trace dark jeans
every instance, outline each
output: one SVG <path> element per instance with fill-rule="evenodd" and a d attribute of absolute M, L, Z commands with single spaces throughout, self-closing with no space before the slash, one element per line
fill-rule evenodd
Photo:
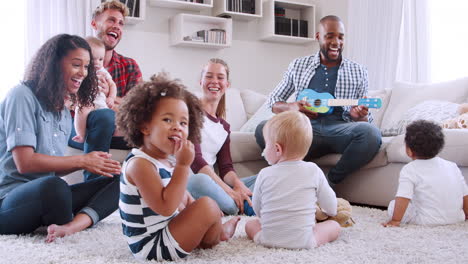
<path fill-rule="evenodd" d="M 46 176 L 23 184 L 11 191 L 4 199 L 0 200 L 0 234 L 23 234 L 30 233 L 41 226 L 47 226 L 52 224 L 63 225 L 69 223 L 77 213 L 86 213 L 92 220 L 94 224 L 108 216 L 118 208 L 119 194 L 119 176 L 112 178 L 102 176 L 98 178 L 82 183 L 69 186 L 66 182 L 55 176 Z"/>
<path fill-rule="evenodd" d="M 74 126 L 72 124 L 72 130 L 68 145 L 73 148 L 79 149 L 84 151 L 84 153 L 89 153 L 93 151 L 98 151 L 109 152 L 109 148 L 120 149 L 130 149 L 122 137 L 112 137 L 115 130 L 115 112 L 110 109 L 98 109 L 100 110 L 95 110 L 89 113 L 87 120 L 87 127 L 85 141 L 84 143 L 79 143 L 72 140 L 76 133 Z M 99 177 L 100 175 L 92 173 L 88 171 L 84 171 L 84 179 L 85 181 Z"/>
<path fill-rule="evenodd" d="M 379 129 L 367 122 L 347 122 L 334 115 L 328 115 L 315 120 L 311 120 L 313 131 L 313 141 L 305 160 L 318 158 L 327 154 L 334 153 L 342 154 L 341 159 L 330 170 L 327 177 L 330 182 L 334 184 L 341 182 L 346 176 L 362 167 L 370 161 L 377 154 L 381 144 L 381 134 Z M 257 127 L 255 133 L 256 141 L 263 150 L 265 146 L 263 135 L 263 127 L 267 121 L 263 121 Z"/>

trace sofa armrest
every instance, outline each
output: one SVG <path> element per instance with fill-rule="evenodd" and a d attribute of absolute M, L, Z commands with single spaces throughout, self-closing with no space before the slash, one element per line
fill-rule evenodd
<path fill-rule="evenodd" d="M 263 158 L 261 155 L 262 151 L 256 142 L 255 137 L 253 132 L 243 132 L 233 131 L 230 135 L 230 142 L 231 155 L 233 163 L 237 163 L 241 162 L 263 160 Z"/>

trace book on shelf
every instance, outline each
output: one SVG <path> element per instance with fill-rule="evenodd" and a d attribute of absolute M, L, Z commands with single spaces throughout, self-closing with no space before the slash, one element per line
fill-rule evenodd
<path fill-rule="evenodd" d="M 275 11 L 274 9 L 275 14 L 275 18 L 277 16 L 281 17 L 285 17 L 285 8 L 275 6 Z"/>
<path fill-rule="evenodd" d="M 276 16 L 275 19 L 275 34 L 288 36 L 303 37 L 307 38 L 308 36 L 308 23 L 306 20 L 292 19 L 280 16 Z"/>
<path fill-rule="evenodd" d="M 243 13 L 251 14 L 255 14 L 255 0 L 227 0 L 227 11 Z M 220 1 L 222 0 L 218 0 Z"/>
<path fill-rule="evenodd" d="M 204 30 L 200 30 L 194 33 L 194 35 L 190 36 L 186 36 L 182 39 L 185 41 L 202 42 L 206 43 L 221 44 L 226 44 L 226 32 L 224 29 L 220 29 L 214 28 L 215 29 Z"/>
<path fill-rule="evenodd" d="M 302 37 L 307 38 L 308 36 L 308 22 L 305 20 L 299 20 L 299 36 Z"/>

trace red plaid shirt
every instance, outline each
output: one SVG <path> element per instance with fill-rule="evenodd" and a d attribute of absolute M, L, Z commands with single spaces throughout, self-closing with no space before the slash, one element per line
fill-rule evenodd
<path fill-rule="evenodd" d="M 142 75 L 138 65 L 136 61 L 131 58 L 125 57 L 119 54 L 114 50 L 113 55 L 109 63 L 109 64 L 106 68 L 112 77 L 117 87 L 117 96 L 120 97 L 124 96 L 126 93 L 142 79 Z"/>

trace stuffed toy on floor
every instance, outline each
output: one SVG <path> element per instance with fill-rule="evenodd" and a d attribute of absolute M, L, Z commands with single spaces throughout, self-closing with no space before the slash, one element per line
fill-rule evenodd
<path fill-rule="evenodd" d="M 337 198 L 337 215 L 335 216 L 329 216 L 323 212 L 319 206 L 317 204 L 316 213 L 316 218 L 317 222 L 319 222 L 327 220 L 333 220 L 337 222 L 343 227 L 347 227 L 351 226 L 355 223 L 351 217 L 352 213 L 352 208 L 350 204 L 347 200 L 341 198 Z"/>
<path fill-rule="evenodd" d="M 446 120 L 442 122 L 442 126 L 443 128 L 452 129 L 467 129 L 468 127 L 468 103 L 464 103 L 459 106 L 458 110 L 459 116 L 451 119 Z"/>

